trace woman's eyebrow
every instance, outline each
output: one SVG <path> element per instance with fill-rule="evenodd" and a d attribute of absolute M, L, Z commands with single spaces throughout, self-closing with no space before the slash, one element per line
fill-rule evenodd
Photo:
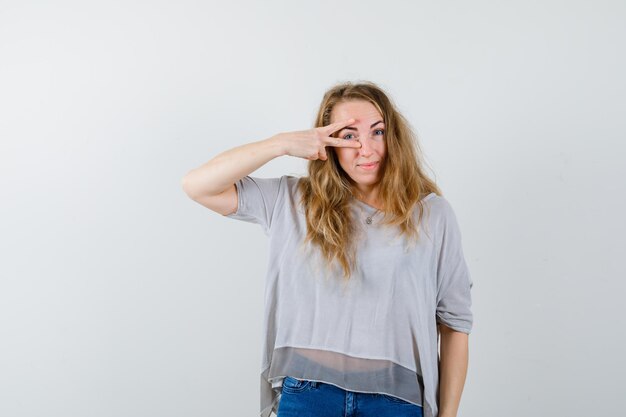
<path fill-rule="evenodd" d="M 341 131 L 346 130 L 352 130 L 356 131 L 357 129 L 354 127 L 346 127 L 341 130 Z M 370 128 L 372 128 L 378 124 L 383 122 L 384 121 L 380 120 L 371 125 Z"/>

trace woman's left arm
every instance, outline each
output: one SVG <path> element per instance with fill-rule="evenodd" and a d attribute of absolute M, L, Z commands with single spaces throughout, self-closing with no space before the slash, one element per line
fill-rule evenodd
<path fill-rule="evenodd" d="M 465 333 L 456 331 L 440 323 L 441 340 L 440 353 L 439 404 L 439 417 L 456 417 L 466 377 L 468 365 L 468 341 L 469 335 Z"/>

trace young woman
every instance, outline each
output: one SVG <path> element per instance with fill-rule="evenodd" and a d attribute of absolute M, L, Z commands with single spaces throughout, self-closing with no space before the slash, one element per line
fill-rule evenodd
<path fill-rule="evenodd" d="M 460 229 L 452 207 L 435 184 L 423 171 L 422 157 L 417 140 L 406 121 L 383 90 L 372 82 L 337 84 L 324 94 L 314 129 L 282 133 L 223 152 L 185 176 L 182 187 L 193 200 L 226 217 L 259 224 L 269 238 L 270 249 L 265 291 L 264 341 L 261 371 L 261 417 L 268 417 L 272 411 L 280 417 L 369 417 L 402 416 L 455 417 L 466 378 L 468 359 L 468 336 L 472 327 L 471 296 L 472 280 L 463 255 Z M 308 177 L 259 178 L 248 175 L 274 158 L 286 155 L 308 159 Z"/>

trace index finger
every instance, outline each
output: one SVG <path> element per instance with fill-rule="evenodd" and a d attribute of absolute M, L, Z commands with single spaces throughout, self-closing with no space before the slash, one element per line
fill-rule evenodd
<path fill-rule="evenodd" d="M 350 140 L 345 140 L 340 138 L 328 137 L 325 141 L 325 146 L 342 147 L 348 147 L 359 148 L 361 147 L 361 143 L 360 141 Z"/>
<path fill-rule="evenodd" d="M 323 128 L 328 136 L 335 132 L 343 127 L 347 126 L 355 122 L 354 118 L 344 120 L 335 122 L 323 127 Z"/>

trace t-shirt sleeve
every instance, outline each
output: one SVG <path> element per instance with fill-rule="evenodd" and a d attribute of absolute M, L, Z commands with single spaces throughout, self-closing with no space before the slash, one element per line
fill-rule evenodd
<path fill-rule="evenodd" d="M 444 208 L 442 222 L 443 231 L 437 269 L 437 303 L 436 310 L 437 322 L 441 323 L 456 331 L 470 334 L 473 323 L 473 315 L 471 309 L 471 289 L 474 284 L 464 257 L 462 246 L 462 237 L 456 216 L 450 204 L 444 198 L 443 203 Z"/>
<path fill-rule="evenodd" d="M 279 190 L 282 182 L 285 177 L 271 178 L 262 178 L 246 176 L 235 182 L 237 193 L 238 202 L 236 212 L 224 216 L 231 218 L 261 225 L 265 233 L 268 234 L 271 227 L 272 219 L 277 203 L 279 196 Z"/>

